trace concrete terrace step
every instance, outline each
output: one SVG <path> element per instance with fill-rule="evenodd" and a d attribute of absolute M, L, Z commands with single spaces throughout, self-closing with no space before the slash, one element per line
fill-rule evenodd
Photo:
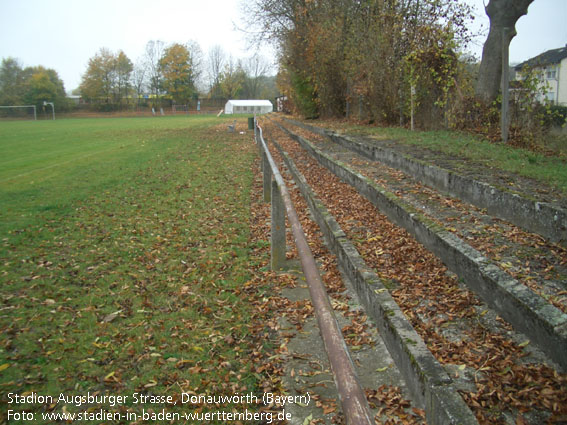
<path fill-rule="evenodd" d="M 563 369 L 567 370 L 567 315 L 509 275 L 472 247 L 439 225 L 432 223 L 421 212 L 417 211 L 373 181 L 350 169 L 347 165 L 335 160 L 318 149 L 307 140 L 285 129 L 296 141 L 322 164 L 341 179 L 354 187 L 389 217 L 395 223 L 409 231 L 425 246 L 442 260 L 451 270 L 464 279 L 465 283 L 475 292 L 493 309 L 517 329 L 525 334 L 553 360 Z"/>
<path fill-rule="evenodd" d="M 291 416 L 288 423 L 292 425 L 303 425 L 307 417 L 330 425 L 340 408 L 338 394 L 334 384 L 331 369 L 317 323 L 316 319 L 313 315 L 303 321 L 301 331 L 297 331 L 296 326 L 283 315 L 279 320 L 280 332 L 287 341 L 286 345 L 285 372 L 282 383 L 290 396 L 304 396 L 308 393 L 311 402 L 303 404 L 289 404 L 285 409 Z M 399 388 L 403 397 L 409 400 L 411 396 L 402 376 L 379 334 L 373 329 L 370 334 L 374 345 L 365 345 L 356 350 L 349 352 L 363 388 L 373 389 L 383 386 Z M 294 302 L 298 301 L 309 302 L 310 296 L 306 281 L 298 264 L 293 264 L 293 260 L 286 263 L 285 272 L 294 276 L 296 283 L 295 287 L 285 288 L 281 295 Z M 349 301 L 343 308 L 350 312 L 360 309 L 360 302 L 356 302 L 357 297 L 347 276 L 342 272 L 347 289 L 344 294 Z M 343 311 L 335 310 L 334 313 L 341 328 L 351 323 Z M 411 403 L 412 407 L 419 408 L 419 403 Z M 373 409 L 372 414 L 377 415 L 377 409 Z M 408 408 L 409 415 L 412 409 Z"/>
<path fill-rule="evenodd" d="M 428 349 L 422 339 L 415 331 L 378 277 L 365 263 L 332 216 L 318 199 L 288 155 L 276 144 L 301 193 L 308 204 L 315 220 L 319 225 L 332 252 L 338 257 L 339 263 L 347 279 L 351 283 L 362 306 L 378 327 L 381 339 L 387 348 L 407 386 L 414 401 L 425 409 L 428 424 L 448 424 L 473 425 L 478 423 L 473 414 L 458 393 L 453 381 Z"/>
<path fill-rule="evenodd" d="M 295 120 L 285 119 L 290 123 L 321 135 L 328 137 L 335 142 L 369 159 L 381 162 L 411 175 L 432 187 L 482 208 L 486 208 L 490 214 L 509 221 L 529 231 L 538 233 L 552 241 L 557 242 L 567 243 L 567 211 L 561 207 L 545 202 L 541 202 L 495 187 L 491 185 L 427 163 L 420 160 L 371 143 L 363 138 L 341 135 L 332 131 L 313 126 Z"/>

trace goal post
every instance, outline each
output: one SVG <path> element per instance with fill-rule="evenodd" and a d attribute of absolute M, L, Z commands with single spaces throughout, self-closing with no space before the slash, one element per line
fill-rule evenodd
<path fill-rule="evenodd" d="M 7 110 L 14 110 L 18 111 L 22 108 L 33 108 L 33 112 L 34 120 L 37 120 L 37 116 L 36 107 L 35 105 L 14 105 L 10 106 L 0 106 L 0 109 Z M 17 114 L 13 114 L 12 117 L 17 117 Z M 0 116 L 4 117 L 4 114 L 0 115 Z"/>
<path fill-rule="evenodd" d="M 173 104 L 172 106 L 172 110 L 173 114 L 178 114 L 176 113 L 181 112 L 187 114 L 189 110 L 188 105 L 184 104 Z"/>

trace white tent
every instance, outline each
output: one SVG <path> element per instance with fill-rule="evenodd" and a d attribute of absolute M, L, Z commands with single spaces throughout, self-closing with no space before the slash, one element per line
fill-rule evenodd
<path fill-rule="evenodd" d="M 225 104 L 224 113 L 227 114 L 261 114 L 268 113 L 273 111 L 273 107 L 272 103 L 268 100 L 230 100 Z"/>

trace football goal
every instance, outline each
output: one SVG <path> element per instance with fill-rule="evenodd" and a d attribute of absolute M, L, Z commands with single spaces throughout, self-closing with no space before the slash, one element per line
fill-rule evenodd
<path fill-rule="evenodd" d="M 27 119 L 31 119 L 32 116 L 34 120 L 38 120 L 37 119 L 36 105 L 22 105 L 18 106 L 0 106 L 0 118 L 12 118 L 16 119 L 18 118 Z"/>
<path fill-rule="evenodd" d="M 187 114 L 189 112 L 188 105 L 178 105 L 174 104 L 173 106 L 172 104 L 172 112 L 175 114 L 179 112 L 179 113 L 183 113 Z"/>

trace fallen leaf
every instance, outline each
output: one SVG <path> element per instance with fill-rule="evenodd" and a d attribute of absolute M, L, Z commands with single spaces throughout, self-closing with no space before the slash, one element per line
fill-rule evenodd
<path fill-rule="evenodd" d="M 122 311 L 123 310 L 119 310 L 119 311 L 114 312 L 105 316 L 103 320 L 100 322 L 104 323 L 108 323 L 114 320 Z"/>

